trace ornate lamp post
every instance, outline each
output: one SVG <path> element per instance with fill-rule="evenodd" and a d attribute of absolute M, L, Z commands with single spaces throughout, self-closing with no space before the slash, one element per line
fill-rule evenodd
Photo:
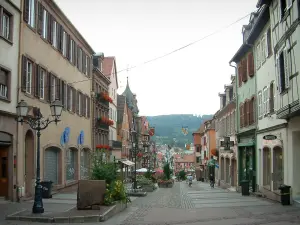
<path fill-rule="evenodd" d="M 137 158 L 137 147 L 135 141 L 136 143 L 137 133 L 133 127 L 131 130 L 131 134 L 132 150 L 132 154 L 134 154 L 134 162 L 135 164 L 134 169 L 135 167 L 134 172 L 134 190 L 137 189 L 137 184 L 136 177 L 137 173 L 136 172 L 137 168 L 136 164 Z"/>
<path fill-rule="evenodd" d="M 34 117 L 28 117 L 28 110 L 29 108 L 27 104 L 23 99 L 18 103 L 17 107 L 17 117 L 18 115 L 17 121 L 21 123 L 21 124 L 25 123 L 29 125 L 32 129 L 37 131 L 37 154 L 36 177 L 36 182 L 35 191 L 34 202 L 32 210 L 32 213 L 37 214 L 44 213 L 43 203 L 42 198 L 42 187 L 40 183 L 40 141 L 41 131 L 47 128 L 50 123 L 55 122 L 55 123 L 59 122 L 63 107 L 60 101 L 57 100 L 51 103 L 50 107 L 51 111 L 51 115 L 53 118 L 51 121 L 49 118 L 45 119 L 41 113 L 39 108 L 33 106 L 33 110 Z"/>

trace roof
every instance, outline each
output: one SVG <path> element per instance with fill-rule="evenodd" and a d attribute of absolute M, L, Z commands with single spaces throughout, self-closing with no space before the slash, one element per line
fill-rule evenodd
<path fill-rule="evenodd" d="M 200 134 L 204 132 L 205 125 L 203 124 L 205 123 L 202 123 L 197 131 L 194 132 L 193 135 L 196 134 Z"/>
<path fill-rule="evenodd" d="M 74 32 L 74 35 L 81 39 L 83 43 L 87 49 L 89 51 L 93 54 L 95 53 L 93 49 L 82 35 L 73 24 L 64 13 L 61 9 L 56 2 L 57 1 L 51 0 L 53 1 L 48 1 L 49 6 L 51 6 L 52 5 L 57 12 L 62 16 L 61 20 L 69 24 L 70 24 L 70 28 L 72 28 Z"/>
<path fill-rule="evenodd" d="M 243 56 L 251 49 L 251 46 L 246 44 L 247 43 L 243 43 L 241 47 L 238 50 L 230 61 L 229 63 L 233 62 L 238 63 Z"/>
<path fill-rule="evenodd" d="M 175 162 L 179 163 L 190 162 L 194 162 L 195 160 L 194 154 L 190 155 L 184 155 L 183 158 L 178 158 Z"/>
<path fill-rule="evenodd" d="M 108 77 L 110 77 L 114 72 L 115 74 L 117 87 L 118 89 L 118 82 L 117 73 L 116 64 L 116 60 L 114 56 L 110 56 L 108 57 L 104 57 L 102 65 L 102 70 L 104 75 Z"/>
<path fill-rule="evenodd" d="M 256 7 L 259 8 L 263 5 L 266 4 L 266 5 L 270 5 L 270 4 L 272 0 L 258 0 Z"/>
<path fill-rule="evenodd" d="M 126 100 L 128 108 L 135 113 L 137 113 L 137 115 L 139 111 L 138 109 L 138 105 L 137 107 L 135 96 L 132 92 L 129 86 L 128 77 L 127 78 L 127 84 L 125 89 L 123 93 L 121 94 L 126 97 Z"/>

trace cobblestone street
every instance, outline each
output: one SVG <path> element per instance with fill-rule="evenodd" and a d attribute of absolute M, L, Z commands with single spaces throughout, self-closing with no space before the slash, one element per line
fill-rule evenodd
<path fill-rule="evenodd" d="M 293 206 L 286 206 L 261 198 L 249 196 L 242 197 L 240 193 L 232 192 L 217 188 L 211 189 L 207 183 L 194 182 L 193 186 L 189 187 L 185 182 L 175 184 L 173 188 L 159 189 L 145 197 L 137 198 L 133 198 L 133 201 L 127 209 L 118 215 L 100 224 L 107 225 L 122 225 L 139 224 L 144 225 L 148 224 L 161 225 L 175 224 L 200 225 L 260 225 L 281 225 L 300 224 L 300 208 Z M 39 223 L 31 223 L 7 221 L 1 221 L 1 224 L 10 225 L 16 225 L 35 224 L 39 225 Z"/>

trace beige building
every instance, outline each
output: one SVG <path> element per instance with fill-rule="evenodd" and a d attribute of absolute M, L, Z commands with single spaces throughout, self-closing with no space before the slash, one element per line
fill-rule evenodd
<path fill-rule="evenodd" d="M 44 118 L 50 117 L 50 103 L 56 99 L 61 100 L 64 109 L 59 124 L 52 123 L 41 133 L 41 180 L 52 180 L 55 188 L 61 188 L 76 183 L 81 176 L 82 171 L 87 171 L 87 166 L 82 159 L 87 157 L 87 153 L 91 148 L 91 132 L 90 103 L 92 64 L 91 58 L 94 53 L 92 49 L 56 4 L 52 1 L 41 1 L 27 0 L 23 5 L 23 19 L 21 23 L 21 64 L 19 80 L 21 87 L 18 98 L 26 101 L 28 105 L 40 108 Z M 33 195 L 35 178 L 36 158 L 36 138 L 35 131 L 28 126 L 19 124 L 17 165 L 18 176 L 17 181 L 20 191 L 20 197 L 29 197 Z"/>
<path fill-rule="evenodd" d="M 16 170 L 14 170 L 16 152 L 17 150 L 17 124 L 15 120 L 17 99 L 18 81 L 18 67 L 19 45 L 20 10 L 19 11 L 21 5 L 20 0 L 12 0 L 10 1 L 1 1 L 0 6 L 0 198 L 4 197 L 11 200 L 15 200 L 16 194 L 16 190 L 14 186 L 16 183 Z"/>

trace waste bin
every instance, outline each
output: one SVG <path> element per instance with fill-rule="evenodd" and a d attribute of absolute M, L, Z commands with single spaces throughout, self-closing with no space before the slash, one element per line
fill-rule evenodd
<path fill-rule="evenodd" d="M 42 193 L 42 197 L 45 198 L 52 198 L 52 183 L 54 182 L 50 181 L 42 181 L 41 184 L 43 190 Z"/>
<path fill-rule="evenodd" d="M 244 196 L 249 196 L 250 195 L 249 190 L 249 181 L 247 180 L 243 180 L 242 182 L 241 180 L 240 186 L 241 184 L 242 194 Z"/>
<path fill-rule="evenodd" d="M 284 205 L 290 205 L 290 190 L 291 186 L 285 185 L 281 185 L 279 188 L 279 189 L 281 193 L 281 204 Z"/>

